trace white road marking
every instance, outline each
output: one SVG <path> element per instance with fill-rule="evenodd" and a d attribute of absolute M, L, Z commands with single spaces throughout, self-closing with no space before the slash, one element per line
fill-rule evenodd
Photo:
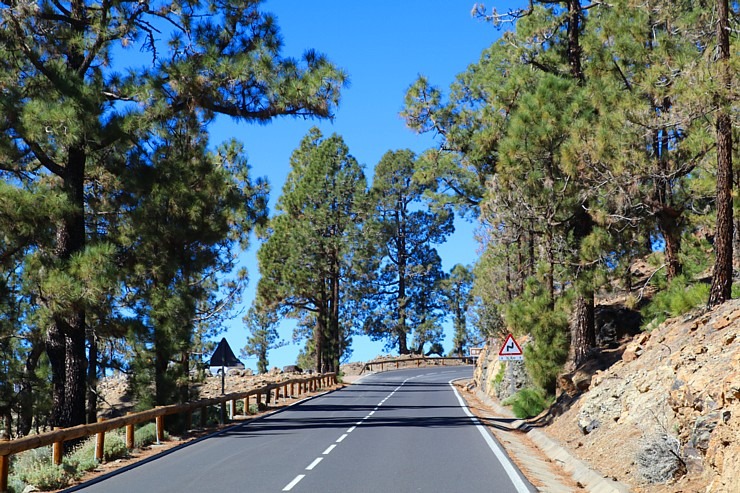
<path fill-rule="evenodd" d="M 313 470 L 323 459 L 323 457 L 318 457 L 320 458 L 316 458 L 307 468 L 306 466 L 306 470 Z"/>
<path fill-rule="evenodd" d="M 282 491 L 291 491 L 293 487 L 299 483 L 305 476 L 306 475 L 298 475 L 297 477 L 292 480 L 289 484 L 284 487 Z"/>
<path fill-rule="evenodd" d="M 332 444 L 324 451 L 322 455 L 328 455 L 336 446 L 336 444 Z"/>
<path fill-rule="evenodd" d="M 347 431 L 347 433 L 349 433 L 353 432 L 356 428 L 356 426 L 354 426 L 350 428 Z"/>
<path fill-rule="evenodd" d="M 367 417 L 369 417 L 373 415 L 373 413 L 374 415 L 376 411 L 374 410 L 370 412 Z"/>
<path fill-rule="evenodd" d="M 348 434 L 343 434 L 341 437 L 336 440 L 336 443 L 341 443 L 346 437 L 347 439 Z"/>
<path fill-rule="evenodd" d="M 449 384 L 458 400 L 460 406 L 468 417 L 470 417 L 486 443 L 492 451 L 504 469 L 512 483 L 518 493 L 527 493 L 530 491 L 525 484 L 517 472 L 505 453 L 482 424 L 469 410 L 466 404 L 454 386 L 451 379 Z"/>

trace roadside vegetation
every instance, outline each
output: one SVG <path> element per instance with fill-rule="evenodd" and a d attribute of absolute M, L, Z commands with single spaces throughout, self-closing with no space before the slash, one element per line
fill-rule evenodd
<path fill-rule="evenodd" d="M 94 471 L 101 465 L 95 458 L 96 438 L 92 437 L 76 446 L 74 450 L 65 456 L 61 465 L 53 464 L 51 447 L 44 447 L 23 452 L 14 456 L 11 462 L 9 480 L 9 493 L 22 493 L 28 486 L 32 486 L 41 491 L 46 491 L 66 488 L 71 481 L 80 479 L 86 472 Z M 121 431 L 106 433 L 104 444 L 104 461 L 109 462 L 128 457 L 129 452 L 125 444 L 125 433 Z M 135 430 L 134 437 L 135 449 L 142 449 L 156 442 L 156 429 L 154 424 L 150 423 Z"/>
<path fill-rule="evenodd" d="M 466 354 L 471 346 L 508 333 L 529 338 L 524 357 L 529 385 L 509 401 L 521 416 L 533 416 L 552 403 L 561 375 L 575 372 L 599 353 L 604 337 L 596 313 L 610 299 L 641 316 L 643 330 L 700 305 L 717 306 L 732 297 L 733 264 L 740 265 L 740 251 L 733 249 L 733 232 L 740 223 L 731 163 L 738 162 L 738 4 L 722 0 L 704 3 L 661 0 L 596 2 L 534 1 L 503 14 L 477 4 L 474 15 L 503 32 L 447 89 L 421 76 L 410 84 L 401 113 L 411 131 L 435 135 L 435 147 L 418 155 L 405 149 L 388 150 L 370 172 L 357 162 L 342 136 L 311 129 L 292 153 L 290 173 L 270 215 L 268 182 L 251 174 L 242 142 L 215 142 L 208 126 L 218 114 L 249 125 L 285 116 L 332 118 L 348 75 L 311 49 L 299 60 L 282 56 L 279 27 L 256 1 L 159 2 L 156 12 L 144 3 L 73 1 L 74 10 L 53 2 L 7 2 L 0 6 L 0 337 L 0 430 L 9 438 L 96 420 L 100 377 L 114 372 L 127 375 L 131 395 L 142 408 L 192 400 L 192 376 L 201 370 L 225 319 L 233 317 L 248 279 L 236 261 L 254 233 L 259 237 L 257 298 L 245 318 L 250 353 L 267 370 L 269 352 L 281 344 L 274 326 L 283 317 L 298 322 L 293 338 L 304 346 L 298 364 L 306 369 L 334 372 L 351 353 L 353 335 L 365 334 L 401 354 L 442 354 L 444 320 L 455 324 L 451 354 Z M 474 265 L 443 270 L 438 248 L 452 234 L 455 216 L 477 221 L 480 257 Z M 77 471 L 28 467 L 25 479 L 53 483 Z M 114 54 L 134 52 L 146 54 L 146 65 Z M 172 31 L 156 32 L 163 16 Z"/>

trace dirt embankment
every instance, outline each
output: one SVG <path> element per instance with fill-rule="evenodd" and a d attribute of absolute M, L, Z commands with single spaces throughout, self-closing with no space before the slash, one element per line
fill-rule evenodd
<path fill-rule="evenodd" d="M 628 484 L 634 491 L 656 493 L 695 492 L 740 493 L 740 315 L 740 299 L 726 303 L 712 312 L 698 311 L 666 322 L 648 333 L 642 333 L 623 342 L 622 346 L 601 354 L 609 363 L 608 368 L 596 371 L 577 371 L 569 377 L 571 395 L 561 394 L 556 409 L 532 421 L 544 426 L 543 430 L 573 454 L 604 475 Z M 499 371 L 498 362 L 490 356 L 482 359 L 476 374 L 476 383 L 490 395 L 495 396 L 495 376 Z"/>

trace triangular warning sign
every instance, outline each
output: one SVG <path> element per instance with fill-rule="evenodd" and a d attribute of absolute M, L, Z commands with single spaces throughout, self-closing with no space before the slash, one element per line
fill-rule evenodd
<path fill-rule="evenodd" d="M 209 365 L 213 367 L 218 366 L 229 367 L 244 368 L 244 364 L 236 358 L 226 339 L 227 338 L 222 338 L 216 350 L 212 356 Z"/>
<path fill-rule="evenodd" d="M 521 348 L 514 338 L 510 333 L 505 340 L 499 352 L 499 359 L 504 360 L 519 360 L 523 359 L 523 353 Z"/>

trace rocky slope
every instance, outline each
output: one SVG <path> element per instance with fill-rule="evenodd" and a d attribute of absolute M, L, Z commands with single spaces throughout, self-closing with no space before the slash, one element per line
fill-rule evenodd
<path fill-rule="evenodd" d="M 624 340 L 621 346 L 602 351 L 592 363 L 562 379 L 560 385 L 566 389 L 552 409 L 531 421 L 542 426 L 544 431 L 572 453 L 606 476 L 613 477 L 639 492 L 701 492 L 740 493 L 740 300 L 734 300 L 711 312 L 698 311 L 666 322 L 653 330 Z M 497 359 L 497 347 L 495 342 L 480 360 L 475 376 L 476 384 L 493 398 L 509 393 L 510 384 L 495 377 L 502 371 Z"/>

